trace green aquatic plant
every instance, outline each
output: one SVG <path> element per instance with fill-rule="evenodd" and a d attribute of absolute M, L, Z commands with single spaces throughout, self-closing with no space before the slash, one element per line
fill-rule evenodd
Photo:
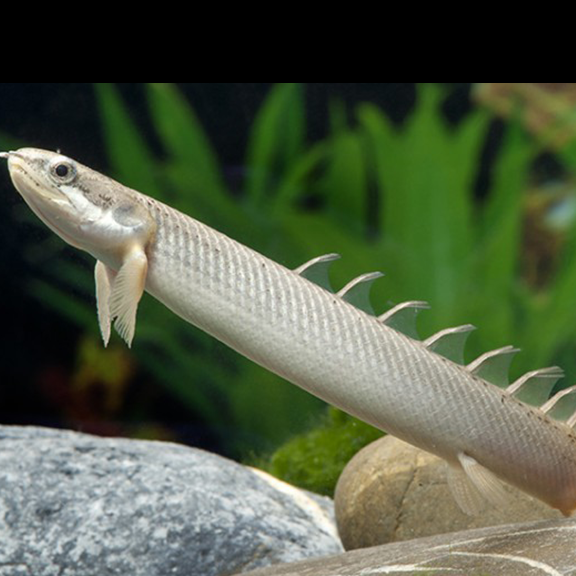
<path fill-rule="evenodd" d="M 489 112 L 476 106 L 457 124 L 448 123 L 442 111 L 447 89 L 431 83 L 418 86 L 415 108 L 400 125 L 392 123 L 384 112 L 372 103 L 360 103 L 350 116 L 337 101 L 330 106 L 330 133 L 319 142 L 308 142 L 303 84 L 277 84 L 271 89 L 254 120 L 248 139 L 242 187 L 232 189 L 197 115 L 175 85 L 154 83 L 145 85 L 150 120 L 162 153 L 155 153 L 113 84 L 95 84 L 111 175 L 126 184 L 170 204 L 292 268 L 317 255 L 337 251 L 343 256 L 330 272 L 333 285 L 338 289 L 355 275 L 381 268 L 387 277 L 374 285 L 372 301 L 378 313 L 391 304 L 411 299 L 427 299 L 432 306 L 418 321 L 423 336 L 451 325 L 472 322 L 480 328 L 471 338 L 466 358 L 511 342 L 525 349 L 516 362 L 514 371 L 533 369 L 574 354 L 576 330 L 576 226 L 570 225 L 559 262 L 545 288 L 529 286 L 522 277 L 524 195 L 532 162 L 541 148 L 514 119 L 507 123 L 498 152 L 489 166 L 488 186 L 482 195 L 477 194 L 478 171 L 492 118 Z M 242 358 L 174 316 L 151 298 L 145 298 L 140 307 L 137 338 L 132 352 L 140 364 L 186 406 L 219 433 L 229 454 L 269 450 L 318 421 L 324 404 Z M 51 235 L 26 247 L 24 255 L 40 272 L 29 287 L 32 294 L 96 337 L 91 260 L 76 254 L 61 258 L 62 243 Z M 337 473 L 351 451 L 343 450 L 328 464 L 320 460 L 335 457 L 335 445 L 352 446 L 354 451 L 372 438 L 371 432 L 354 435 L 359 425 L 333 417 L 322 428 L 292 442 L 271 457 L 270 469 L 279 476 L 297 475 L 296 482 L 327 493 Z M 329 480 L 318 477 L 320 467 L 330 468 Z M 572 153 L 563 160 L 570 170 Z"/>
<path fill-rule="evenodd" d="M 290 483 L 323 495 L 332 496 L 335 485 L 344 466 L 360 449 L 382 436 L 383 432 L 330 406 L 326 413 L 311 431 L 295 436 L 275 451 L 270 458 L 261 460 L 258 464 L 272 474 Z"/>

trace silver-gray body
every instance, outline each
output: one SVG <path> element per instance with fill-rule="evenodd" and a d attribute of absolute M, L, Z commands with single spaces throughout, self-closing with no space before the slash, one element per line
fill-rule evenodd
<path fill-rule="evenodd" d="M 288 269 L 201 223 L 167 206 L 142 196 L 141 200 L 150 208 L 158 224 L 156 237 L 150 249 L 146 289 L 174 312 L 256 362 L 324 400 L 377 427 L 456 464 L 459 451 L 468 454 L 503 479 L 542 498 L 552 492 L 563 494 L 576 491 L 576 439 L 567 426 L 549 419 L 538 410 L 522 403 L 502 390 L 472 375 L 463 367 L 427 350 L 423 344 L 399 333 L 329 292 Z"/>

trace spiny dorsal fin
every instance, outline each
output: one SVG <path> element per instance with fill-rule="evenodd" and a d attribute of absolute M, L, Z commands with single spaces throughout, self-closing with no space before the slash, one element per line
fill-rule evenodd
<path fill-rule="evenodd" d="M 471 324 L 467 324 L 460 326 L 444 329 L 431 336 L 424 341 L 424 345 L 430 350 L 448 359 L 460 364 L 464 364 L 464 345 L 471 331 L 477 328 Z"/>
<path fill-rule="evenodd" d="M 506 389 L 509 394 L 513 395 L 520 400 L 528 404 L 535 406 L 542 406 L 549 397 L 553 387 L 559 379 L 563 377 L 564 373 L 562 369 L 555 366 L 553 366 L 529 372 L 520 377 Z"/>
<path fill-rule="evenodd" d="M 418 335 L 416 327 L 416 317 L 419 312 L 430 307 L 428 303 L 423 301 L 407 301 L 399 304 L 378 317 L 379 321 L 396 330 L 414 339 L 418 339 Z"/>
<path fill-rule="evenodd" d="M 552 418 L 561 421 L 568 421 L 573 416 L 576 409 L 576 385 L 559 391 L 551 398 L 541 406 L 541 410 Z"/>
<path fill-rule="evenodd" d="M 335 253 L 328 254 L 316 257 L 306 262 L 295 269 L 294 272 L 322 287 L 330 291 L 332 291 L 328 273 L 329 268 L 332 262 L 340 258 L 340 254 Z"/>
<path fill-rule="evenodd" d="M 370 300 L 370 290 L 373 282 L 384 275 L 380 272 L 373 272 L 363 274 L 352 280 L 336 293 L 339 296 L 346 301 L 360 309 L 368 313 L 373 314 L 374 312 Z"/>
<path fill-rule="evenodd" d="M 471 363 L 467 365 L 467 369 L 473 374 L 499 387 L 506 387 L 508 384 L 508 372 L 513 355 L 520 351 L 512 346 L 507 346 L 502 348 L 487 352 L 483 354 Z"/>

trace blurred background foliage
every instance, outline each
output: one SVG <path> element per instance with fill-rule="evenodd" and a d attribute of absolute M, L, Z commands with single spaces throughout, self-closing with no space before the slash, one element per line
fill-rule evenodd
<path fill-rule="evenodd" d="M 470 337 L 465 356 L 467 361 L 489 349 L 513 343 L 524 350 L 514 361 L 511 377 L 552 363 L 562 366 L 569 375 L 560 385 L 572 384 L 576 373 L 576 230 L 574 183 L 576 164 L 576 88 L 570 84 L 477 84 L 459 96 L 460 114 L 453 114 L 454 86 L 424 83 L 414 86 L 414 101 L 400 121 L 376 104 L 366 101 L 347 106 L 337 98 L 330 99 L 327 132 L 311 139 L 305 84 L 272 84 L 251 123 L 245 143 L 245 161 L 232 173 L 221 161 L 201 120 L 176 84 L 154 83 L 144 85 L 148 129 L 144 131 L 115 84 L 94 84 L 109 175 L 167 203 L 292 268 L 316 256 L 335 251 L 343 256 L 330 270 L 335 290 L 360 273 L 381 269 L 387 276 L 373 286 L 372 301 L 377 314 L 404 300 L 427 300 L 432 307 L 418 318 L 422 337 L 452 325 L 472 323 L 480 328 Z M 59 327 L 44 323 L 27 337 L 73 341 L 63 366 L 30 358 L 35 382 L 30 390 L 58 409 L 61 424 L 96 432 L 188 441 L 255 463 L 292 482 L 329 495 L 342 466 L 360 448 L 381 433 L 342 414 L 241 357 L 178 318 L 147 296 L 140 306 L 135 344 L 129 352 L 116 337 L 106 351 L 99 344 L 93 293 L 93 261 L 44 231 L 22 203 L 14 201 L 7 215 L 27 231 L 9 244 L 29 268 L 21 289 L 27 299 L 55 312 Z M 163 401 L 177 411 L 178 420 L 194 423 L 192 436 L 158 416 L 154 408 Z M 11 421 L 6 389 L 19 383 L 2 378 L 3 422 Z M 1 133 L 1 149 L 35 144 Z M 107 427 L 94 421 L 128 421 Z"/>

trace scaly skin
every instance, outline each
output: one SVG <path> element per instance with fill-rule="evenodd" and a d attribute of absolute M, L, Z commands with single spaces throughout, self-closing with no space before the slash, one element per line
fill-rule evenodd
<path fill-rule="evenodd" d="M 37 215 L 53 230 L 71 244 L 92 254 L 99 262 L 99 314 L 105 342 L 110 323 L 116 318 L 123 336 L 130 344 L 134 330 L 136 307 L 143 288 L 177 314 L 254 361 L 326 401 L 379 428 L 445 459 L 456 472 L 464 469 L 477 488 L 489 497 L 497 492 L 485 470 L 569 515 L 576 506 L 576 437 L 569 426 L 552 419 L 503 390 L 472 374 L 468 369 L 430 351 L 424 344 L 409 338 L 296 273 L 182 213 L 56 153 L 34 149 L 23 149 L 5 154 L 14 184 Z M 489 485 L 484 488 L 473 470 L 481 470 Z"/>

